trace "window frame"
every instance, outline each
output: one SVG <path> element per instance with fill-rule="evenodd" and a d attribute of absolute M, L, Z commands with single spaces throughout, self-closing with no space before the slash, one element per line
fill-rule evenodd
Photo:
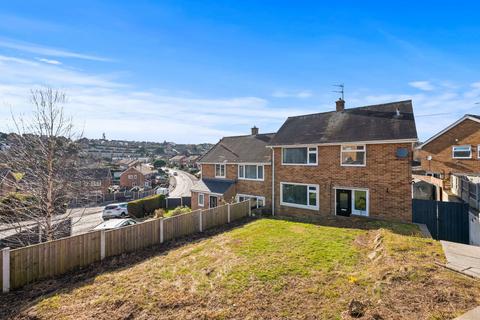
<path fill-rule="evenodd" d="M 472 159 L 472 146 L 470 145 L 454 145 L 456 146 L 452 146 L 452 159 Z M 458 147 L 466 147 L 468 146 L 469 148 L 470 156 L 468 157 L 455 157 L 455 148 Z"/>
<path fill-rule="evenodd" d="M 205 195 L 202 193 L 198 193 L 197 200 L 198 206 L 200 207 L 204 207 L 205 199 Z M 200 198 L 202 198 L 202 201 L 200 201 Z"/>
<path fill-rule="evenodd" d="M 294 183 L 292 182 L 280 182 L 280 205 L 285 206 L 304 209 L 313 210 L 318 211 L 320 207 L 320 198 L 319 200 L 320 192 L 319 184 Z M 307 188 L 307 203 L 309 203 L 311 190 L 310 191 L 311 186 L 315 188 L 316 200 L 316 204 L 313 206 L 308 204 L 306 205 L 290 203 L 291 202 L 284 202 L 283 197 L 283 191 L 284 185 L 295 185 L 306 186 Z"/>
<path fill-rule="evenodd" d="M 256 208 L 259 208 L 258 203 L 258 201 L 259 199 L 263 201 L 263 206 L 267 205 L 266 204 L 266 198 L 263 196 L 252 195 L 244 194 L 236 194 L 236 196 L 235 198 L 237 202 L 240 202 L 240 197 L 249 198 L 256 198 L 257 202 L 257 204 Z"/>
<path fill-rule="evenodd" d="M 281 164 L 286 166 L 290 165 L 291 166 L 314 166 L 318 165 L 318 146 L 316 145 L 303 145 L 301 146 L 295 146 L 281 147 Z M 284 160 L 284 150 L 287 149 L 306 149 L 307 153 L 306 158 L 307 162 L 305 163 L 285 163 Z M 316 155 L 315 159 L 315 163 L 311 163 L 310 160 L 310 154 L 314 154 Z M 309 150 L 311 149 L 316 149 L 314 150 Z"/>
<path fill-rule="evenodd" d="M 340 145 L 340 165 L 346 167 L 365 167 L 367 162 L 367 149 L 366 144 L 344 144 Z M 364 153 L 364 160 L 363 164 L 344 164 L 343 161 L 343 153 L 345 152 L 362 152 Z M 354 146 L 356 147 L 361 146 L 363 147 L 363 151 L 362 150 L 344 151 L 343 148 L 349 146 Z"/>
<path fill-rule="evenodd" d="M 226 176 L 226 164 L 222 163 L 215 163 L 214 166 L 214 172 L 215 178 L 225 178 Z M 223 175 L 217 175 L 217 166 L 220 166 L 220 168 L 223 166 Z M 220 174 L 222 170 L 220 169 Z"/>
<path fill-rule="evenodd" d="M 243 163 L 238 165 L 238 179 L 240 180 L 259 181 L 264 181 L 265 171 L 264 164 L 250 163 Z M 252 178 L 247 178 L 245 177 L 246 169 L 245 171 L 245 166 L 256 166 L 256 177 L 258 177 L 254 179 Z M 258 178 L 259 174 L 259 168 L 261 167 L 262 174 L 262 178 Z M 243 172 L 243 177 L 241 176 L 241 172 Z"/>

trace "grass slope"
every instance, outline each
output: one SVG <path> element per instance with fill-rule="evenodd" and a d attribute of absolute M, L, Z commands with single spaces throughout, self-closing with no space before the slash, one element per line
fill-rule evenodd
<path fill-rule="evenodd" d="M 72 288 L 57 290 L 47 296 L 35 299 L 20 313 L 19 318 L 60 319 L 123 319 L 127 318 L 150 319 L 230 319 L 349 319 L 348 304 L 354 298 L 366 305 L 365 319 L 449 319 L 479 304 L 480 283 L 437 266 L 434 261 L 444 259 L 440 245 L 435 241 L 419 237 L 417 228 L 413 225 L 358 221 L 345 219 L 343 228 L 272 219 L 261 219 L 224 233 L 159 254 L 126 268 L 105 272 Z"/>

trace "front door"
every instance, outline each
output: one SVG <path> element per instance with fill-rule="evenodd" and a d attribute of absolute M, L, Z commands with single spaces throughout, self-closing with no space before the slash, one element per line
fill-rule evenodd
<path fill-rule="evenodd" d="M 336 190 L 336 215 L 346 216 L 350 216 L 352 212 L 352 192 L 351 190 L 337 189 Z"/>
<path fill-rule="evenodd" d="M 217 201 L 218 198 L 215 196 L 210 196 L 209 199 L 209 207 L 212 208 L 217 207 L 218 204 Z"/>

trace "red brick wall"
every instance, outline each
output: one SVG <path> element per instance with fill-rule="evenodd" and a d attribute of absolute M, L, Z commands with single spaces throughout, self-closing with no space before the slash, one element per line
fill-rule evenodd
<path fill-rule="evenodd" d="M 267 207 L 271 206 L 271 165 L 264 165 L 264 180 L 262 181 L 244 180 L 238 179 L 238 164 L 227 164 L 225 168 L 226 172 L 226 179 L 228 179 L 236 181 L 235 188 L 225 195 L 225 200 L 229 202 L 235 197 L 237 193 L 242 194 L 258 196 L 262 196 L 265 197 L 266 205 Z M 202 178 L 215 178 L 215 164 L 202 164 Z"/>
<path fill-rule="evenodd" d="M 396 159 L 396 148 L 403 147 L 412 150 L 412 145 L 408 143 L 402 144 L 375 144 L 367 145 L 365 167 L 344 167 L 340 165 L 340 146 L 318 146 L 318 165 L 312 166 L 281 166 L 281 148 L 275 148 L 275 214 L 282 215 L 310 215 L 314 214 L 325 215 L 335 214 L 335 198 L 334 187 L 353 187 L 369 189 L 369 216 L 394 220 L 411 221 L 411 150 L 410 156 L 404 159 Z M 299 209 L 280 205 L 280 182 L 319 184 L 319 210 L 313 210 Z"/>
<path fill-rule="evenodd" d="M 123 172 L 120 177 L 120 186 L 123 187 L 132 188 L 133 186 L 133 182 L 136 182 L 136 186 L 143 187 L 144 187 L 145 179 L 144 175 L 133 167 L 130 167 L 130 168 Z M 128 179 L 129 174 L 130 175 L 137 176 L 137 178 L 135 179 Z"/>
<path fill-rule="evenodd" d="M 480 123 L 467 119 L 449 130 L 426 145 L 418 152 L 421 163 L 422 169 L 427 171 L 444 174 L 446 178 L 452 173 L 476 173 L 480 172 L 480 159 L 478 159 L 478 146 L 480 143 Z M 452 159 L 452 146 L 456 145 L 472 145 L 472 159 Z M 432 160 L 427 160 L 427 156 L 432 156 Z"/>

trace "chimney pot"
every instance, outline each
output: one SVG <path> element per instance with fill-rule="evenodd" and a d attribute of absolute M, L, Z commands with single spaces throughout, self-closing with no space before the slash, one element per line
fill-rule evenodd
<path fill-rule="evenodd" d="M 254 135 L 258 135 L 259 131 L 259 130 L 260 129 L 255 126 L 254 125 L 251 129 L 251 134 Z"/>
<path fill-rule="evenodd" d="M 344 111 L 345 109 L 345 101 L 343 99 L 339 98 L 336 102 L 336 111 L 339 112 Z"/>

